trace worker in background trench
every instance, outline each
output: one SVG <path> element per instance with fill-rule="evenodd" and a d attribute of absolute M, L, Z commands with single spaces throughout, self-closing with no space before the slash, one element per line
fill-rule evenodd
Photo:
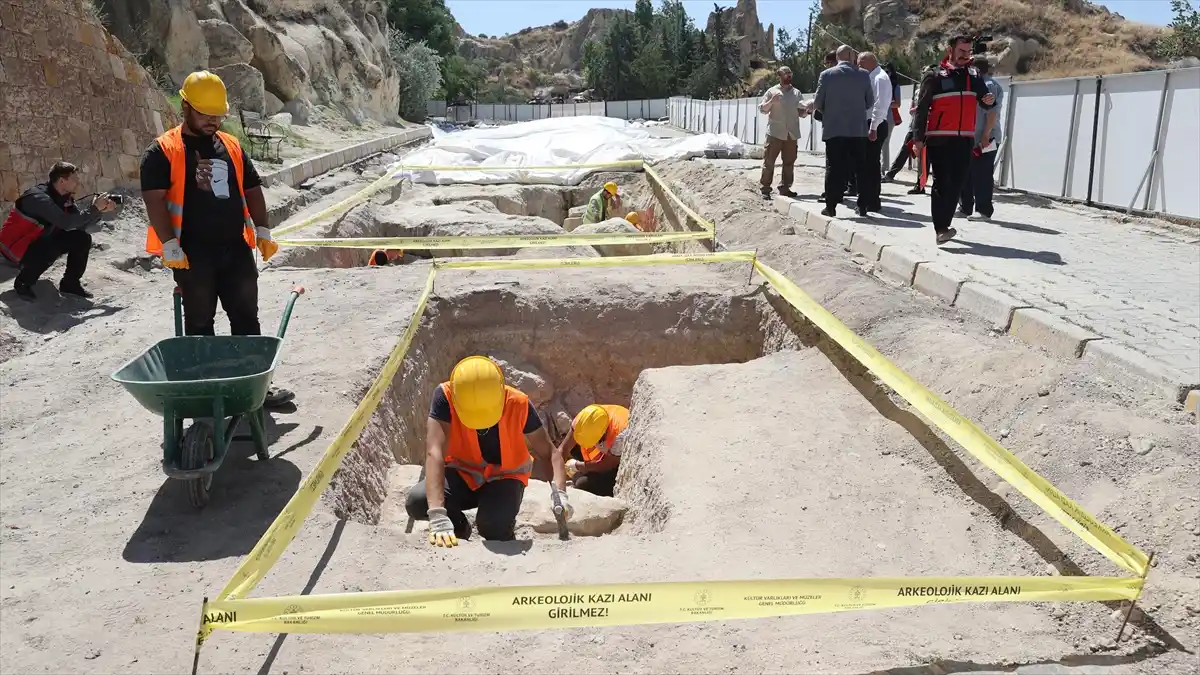
<path fill-rule="evenodd" d="M 640 217 L 637 211 L 631 211 L 623 218 L 628 222 L 636 228 L 640 230 Z"/>
<path fill-rule="evenodd" d="M 369 259 L 368 266 L 386 266 L 390 265 L 396 260 L 402 257 L 404 254 L 403 250 L 398 251 L 379 249 L 373 251 Z"/>
<path fill-rule="evenodd" d="M 40 277 L 62 254 L 67 256 L 66 268 L 59 285 L 59 292 L 87 299 L 93 295 L 82 287 L 81 280 L 86 268 L 92 243 L 91 235 L 99 231 L 102 217 L 115 211 L 118 203 L 106 194 L 96 195 L 88 208 L 80 211 L 75 201 L 80 185 L 77 166 L 61 161 L 54 164 L 49 174 L 47 183 L 37 185 L 25 191 L 17 200 L 0 230 L 0 254 L 21 268 L 14 281 L 14 291 L 22 300 L 35 301 L 36 297 L 33 287 Z"/>
<path fill-rule="evenodd" d="M 149 145 L 140 164 L 140 181 L 149 223 L 144 250 L 161 258 L 164 266 L 171 269 L 182 299 L 184 332 L 190 336 L 214 336 L 214 320 L 218 301 L 228 317 L 231 335 L 261 336 L 258 312 L 258 271 L 254 253 L 257 248 L 265 263 L 280 248 L 272 239 L 267 208 L 259 174 L 235 137 L 219 130 L 229 111 L 226 86 L 219 76 L 204 70 L 188 75 L 180 92 L 183 123 L 165 132 Z M 264 405 L 278 408 L 294 399 L 293 392 L 271 386 Z"/>
<path fill-rule="evenodd" d="M 613 182 L 606 182 L 601 189 L 589 199 L 582 221 L 585 224 L 592 224 L 602 222 L 612 217 L 613 213 L 620 212 L 621 201 L 617 184 Z"/>
<path fill-rule="evenodd" d="M 567 475 L 573 477 L 574 488 L 602 496 L 612 496 L 621 457 L 622 435 L 629 423 L 629 410 L 622 406 L 593 404 L 586 407 L 574 418 L 570 432 L 563 440 L 558 453 L 566 462 Z"/>
<path fill-rule="evenodd" d="M 435 388 L 427 425 L 425 477 L 408 492 L 405 509 L 413 520 L 429 520 L 429 542 L 436 546 L 451 547 L 470 536 L 470 526 L 463 512 L 477 507 L 476 528 L 483 539 L 504 541 L 513 539 L 515 523 L 534 462 L 529 451 L 551 464 L 554 484 L 560 493 L 568 520 L 573 511 L 567 499 L 565 466 L 562 455 L 555 453 L 550 438 L 528 396 L 505 383 L 500 366 L 485 356 L 468 356 L 455 366 L 448 381 Z M 427 485 L 443 486 L 431 491 Z"/>

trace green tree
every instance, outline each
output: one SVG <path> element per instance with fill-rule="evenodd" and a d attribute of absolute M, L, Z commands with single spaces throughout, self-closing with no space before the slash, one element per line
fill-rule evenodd
<path fill-rule="evenodd" d="M 484 87 L 486 79 L 486 73 L 483 67 L 475 60 L 469 60 L 459 55 L 455 54 L 442 60 L 444 99 L 449 103 L 468 103 L 476 100 L 480 91 Z"/>
<path fill-rule="evenodd" d="M 719 5 L 714 3 L 713 26 L 710 44 L 709 64 L 711 68 L 711 74 L 716 93 L 720 94 L 728 92 L 738 80 L 736 65 L 738 57 L 736 44 L 730 36 L 727 20 Z"/>
<path fill-rule="evenodd" d="M 456 41 L 455 20 L 445 5 L 443 0 L 388 0 L 386 18 L 389 25 L 410 38 L 423 41 L 444 58 L 455 53 Z"/>
<path fill-rule="evenodd" d="M 1168 26 L 1171 30 L 1170 34 L 1159 41 L 1158 51 L 1161 58 L 1172 60 L 1176 60 L 1188 57 L 1195 57 L 1200 58 L 1200 11 L 1187 0 L 1172 0 L 1171 5 L 1174 17 Z"/>
<path fill-rule="evenodd" d="M 670 68 L 664 57 L 662 44 L 657 40 L 645 40 L 639 46 L 631 68 L 635 85 L 628 93 L 632 94 L 632 98 L 662 98 L 670 95 Z"/>
<path fill-rule="evenodd" d="M 634 14 L 635 21 L 639 30 L 639 35 L 644 38 L 653 33 L 655 17 L 654 9 L 651 0 L 636 0 Z"/>
<path fill-rule="evenodd" d="M 442 78 L 440 69 L 442 58 L 431 48 L 422 41 L 411 41 L 398 31 L 391 28 L 389 38 L 389 49 L 400 80 L 400 91 L 399 114 L 405 119 L 418 121 L 425 119 L 427 112 L 427 102 L 434 99 L 442 85 Z"/>

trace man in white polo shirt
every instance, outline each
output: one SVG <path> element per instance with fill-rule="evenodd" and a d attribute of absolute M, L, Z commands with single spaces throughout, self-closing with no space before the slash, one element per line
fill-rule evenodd
<path fill-rule="evenodd" d="M 766 90 L 758 109 L 768 115 L 767 138 L 760 181 L 763 198 L 770 199 L 776 157 L 782 156 L 782 173 L 779 194 L 789 197 L 796 196 L 791 188 L 800 132 L 799 119 L 808 113 L 801 101 L 799 90 L 792 86 L 792 71 L 788 66 L 781 66 L 778 71 L 781 83 Z"/>

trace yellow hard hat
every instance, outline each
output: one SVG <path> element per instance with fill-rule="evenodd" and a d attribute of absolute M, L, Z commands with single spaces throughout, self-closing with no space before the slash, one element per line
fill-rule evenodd
<path fill-rule="evenodd" d="M 219 76 L 209 71 L 197 71 L 188 75 L 179 93 L 182 99 L 188 103 L 192 109 L 203 115 L 222 116 L 228 113 L 227 91 L 225 85 Z"/>
<path fill-rule="evenodd" d="M 628 213 L 624 218 L 629 222 L 634 225 L 639 225 L 640 216 L 637 211 Z"/>
<path fill-rule="evenodd" d="M 603 438 L 608 429 L 610 418 L 608 413 L 601 405 L 593 404 L 586 407 L 573 419 L 574 439 L 582 448 L 591 448 L 596 446 Z"/>
<path fill-rule="evenodd" d="M 618 187 L 616 183 L 612 182 L 608 182 L 604 184 L 603 189 L 609 193 L 613 195 L 618 195 Z"/>
<path fill-rule="evenodd" d="M 451 402 L 460 422 L 470 429 L 487 429 L 497 424 L 502 416 L 505 400 L 504 376 L 500 368 L 492 359 L 481 356 L 470 356 L 460 361 L 453 369 L 450 380 L 451 388 Z"/>

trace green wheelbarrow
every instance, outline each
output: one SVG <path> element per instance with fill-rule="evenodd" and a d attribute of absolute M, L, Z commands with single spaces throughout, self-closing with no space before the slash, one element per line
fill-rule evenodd
<path fill-rule="evenodd" d="M 305 292 L 302 286 L 292 290 L 275 336 L 183 336 L 181 295 L 177 287 L 173 294 L 176 337 L 160 341 L 113 373 L 111 378 L 121 384 L 148 410 L 163 417 L 164 438 L 162 468 L 167 477 L 184 481 L 189 501 L 196 509 L 208 505 L 213 474 L 221 465 L 235 436 L 234 432 L 243 418 L 248 420 L 257 457 L 264 461 L 270 458 L 265 430 L 266 416 L 263 408 L 278 360 L 281 345 L 296 299 Z M 194 419 L 193 424 L 184 432 L 184 419 Z"/>

